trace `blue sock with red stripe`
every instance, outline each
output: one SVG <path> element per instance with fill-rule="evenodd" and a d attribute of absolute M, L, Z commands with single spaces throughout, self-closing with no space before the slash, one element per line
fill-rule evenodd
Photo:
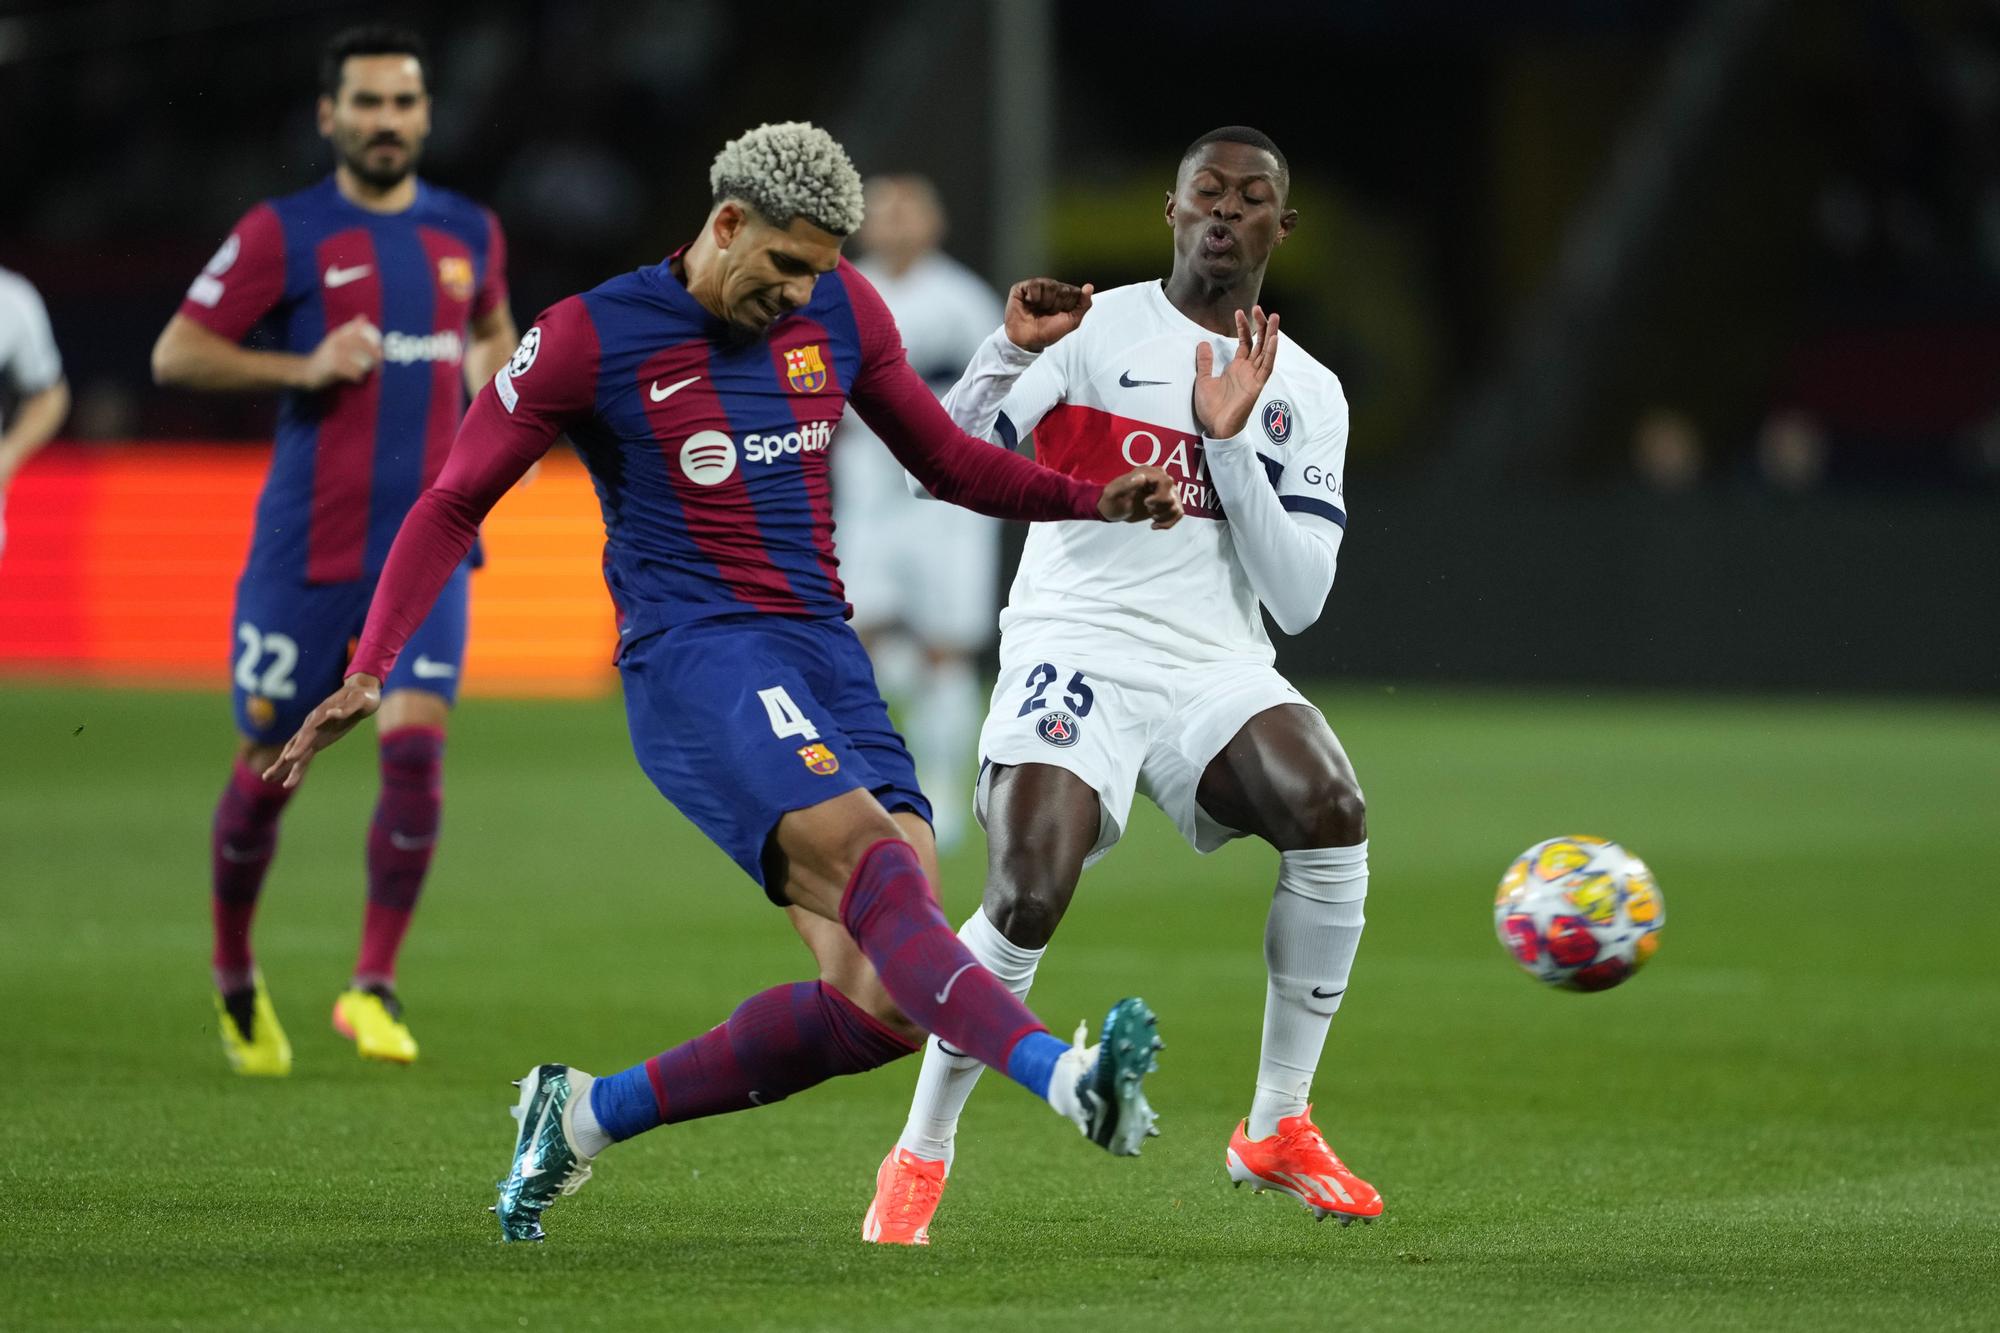
<path fill-rule="evenodd" d="M 915 851 L 906 841 L 887 839 L 874 843 L 861 857 L 842 897 L 840 919 L 872 964 L 895 1003 L 915 1023 L 961 1051 L 1004 1073 L 1046 1100 L 1055 1058 L 1067 1049 L 992 973 L 979 964 L 948 924 Z"/>
<path fill-rule="evenodd" d="M 706 1033 L 620 1073 L 595 1080 L 590 1089 L 590 1111 L 610 1141 L 620 1141 L 660 1125 L 768 1105 L 834 1077 L 867 1071 L 911 1053 L 915 1046 L 822 981 L 777 986 L 746 999 L 725 1022 Z"/>

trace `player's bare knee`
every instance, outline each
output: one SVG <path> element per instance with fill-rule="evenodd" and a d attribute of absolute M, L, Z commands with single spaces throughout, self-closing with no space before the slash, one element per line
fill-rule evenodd
<path fill-rule="evenodd" d="M 851 880 L 862 860 L 871 848 L 884 841 L 910 842 L 904 831 L 891 816 L 878 810 L 874 818 L 859 820 L 842 840 L 837 856 L 841 881 Z"/>
<path fill-rule="evenodd" d="M 1281 850 L 1350 846 L 1366 841 L 1366 808 L 1363 793 L 1353 781 L 1329 772 L 1314 780 L 1304 798 L 1295 804 L 1293 811 L 1296 827 L 1287 831 L 1280 843 Z"/>
<path fill-rule="evenodd" d="M 1041 873 L 1026 875 L 1010 875 L 1003 872 L 992 876 L 981 907 L 988 919 L 1010 943 L 1022 948 L 1035 949 L 1046 947 L 1065 913 L 1075 886 L 1073 878 L 1066 885 Z"/>
<path fill-rule="evenodd" d="M 244 739 L 239 742 L 237 753 L 239 761 L 255 772 L 261 773 L 275 762 L 282 750 L 282 745 L 274 744 L 268 745 Z"/>

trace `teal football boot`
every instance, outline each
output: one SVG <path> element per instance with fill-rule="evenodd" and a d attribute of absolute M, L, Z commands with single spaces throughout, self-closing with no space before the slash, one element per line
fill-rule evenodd
<path fill-rule="evenodd" d="M 1157 1018 L 1140 998 L 1125 998 L 1112 1005 L 1100 1033 L 1094 1060 L 1076 1081 L 1076 1098 L 1083 1117 L 1080 1126 L 1087 1138 L 1116 1156 L 1137 1156 L 1145 1138 L 1157 1135 L 1157 1117 L 1141 1089 L 1144 1076 L 1158 1069 L 1156 1053 L 1165 1047 L 1157 1032 Z"/>
<path fill-rule="evenodd" d="M 593 1161 L 576 1150 L 564 1127 L 564 1110 L 574 1098 L 587 1095 L 593 1077 L 562 1064 L 539 1064 L 515 1085 L 522 1091 L 511 1113 L 520 1124 L 511 1165 L 506 1178 L 498 1183 L 499 1200 L 490 1210 L 497 1215 L 506 1241 L 540 1241 L 546 1238 L 539 1219 L 542 1211 L 559 1197 L 572 1195 L 590 1178 Z"/>

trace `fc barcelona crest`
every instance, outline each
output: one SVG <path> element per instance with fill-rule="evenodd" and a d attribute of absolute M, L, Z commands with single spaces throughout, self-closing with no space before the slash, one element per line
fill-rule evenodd
<path fill-rule="evenodd" d="M 830 775 L 839 771 L 839 759 L 824 744 L 816 743 L 801 747 L 796 751 L 810 772 L 821 775 Z"/>
<path fill-rule="evenodd" d="M 815 343 L 787 351 L 785 355 L 785 366 L 789 385 L 793 391 L 801 393 L 816 393 L 825 386 L 828 376 L 819 344 Z"/>
<path fill-rule="evenodd" d="M 466 301 L 471 298 L 474 288 L 474 274 L 470 259 L 464 256 L 443 256 L 438 261 L 438 278 L 441 289 L 454 301 Z"/>

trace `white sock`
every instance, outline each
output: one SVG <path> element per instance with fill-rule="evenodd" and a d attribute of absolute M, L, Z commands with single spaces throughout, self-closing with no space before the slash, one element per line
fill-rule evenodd
<path fill-rule="evenodd" d="M 593 1076 L 571 1069 L 568 1076 L 573 1095 L 564 1108 L 563 1128 L 572 1148 L 582 1159 L 592 1159 L 614 1142 L 598 1121 L 591 1106 L 591 1088 L 595 1081 Z"/>
<path fill-rule="evenodd" d="M 984 710 L 979 679 L 969 661 L 953 661 L 930 669 L 907 707 L 911 748 L 919 758 L 919 783 L 933 805 L 933 825 L 940 851 L 954 850 L 965 837 L 972 799 L 971 784 L 976 766 L 975 753 Z"/>
<path fill-rule="evenodd" d="M 925 1160 L 951 1162 L 957 1122 L 984 1066 L 972 1057 L 947 1050 L 934 1035 L 925 1041 L 921 1069 L 909 1116 L 898 1146 Z M 978 909 L 961 928 L 958 936 L 976 960 L 992 972 L 1017 998 L 1025 999 L 1045 949 L 1026 949 L 1012 944 Z"/>
<path fill-rule="evenodd" d="M 1087 1134 L 1089 1130 L 1088 1116 L 1077 1094 L 1077 1084 L 1096 1061 L 1099 1047 L 1095 1044 L 1087 1045 L 1087 1024 L 1080 1028 L 1070 1049 L 1058 1057 L 1049 1086 L 1048 1099 L 1051 1108 L 1076 1125 L 1080 1132 Z"/>
<path fill-rule="evenodd" d="M 1267 998 L 1259 1066 L 1247 1133 L 1256 1140 L 1276 1132 L 1278 1120 L 1304 1112 L 1331 1019 L 1340 1006 L 1364 924 L 1364 901 L 1367 889 L 1367 842 L 1355 846 L 1284 852 L 1267 925 L 1265 951 L 1268 973 Z"/>

